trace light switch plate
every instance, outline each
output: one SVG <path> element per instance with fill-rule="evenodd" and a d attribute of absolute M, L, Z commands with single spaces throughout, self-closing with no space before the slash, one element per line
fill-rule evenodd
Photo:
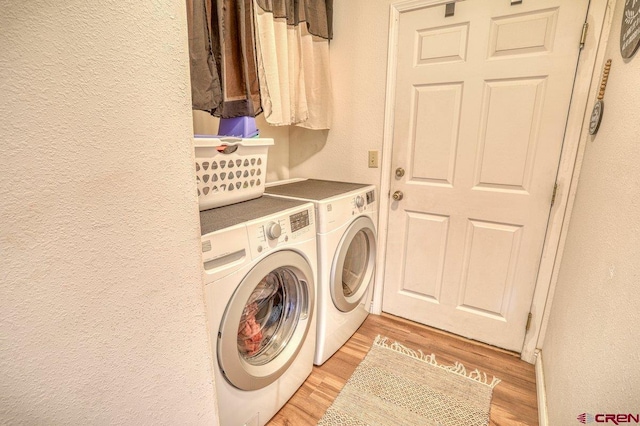
<path fill-rule="evenodd" d="M 372 150 L 368 152 L 368 167 L 371 168 L 378 168 L 378 155 L 379 151 L 375 150 Z"/>

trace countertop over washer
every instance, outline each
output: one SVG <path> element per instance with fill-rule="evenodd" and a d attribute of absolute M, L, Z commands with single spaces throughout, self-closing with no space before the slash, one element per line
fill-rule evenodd
<path fill-rule="evenodd" d="M 203 235 L 236 225 L 245 222 L 263 217 L 305 204 L 305 201 L 268 197 L 263 196 L 252 200 L 221 207 L 205 210 L 200 212 L 200 217 L 201 235 Z"/>

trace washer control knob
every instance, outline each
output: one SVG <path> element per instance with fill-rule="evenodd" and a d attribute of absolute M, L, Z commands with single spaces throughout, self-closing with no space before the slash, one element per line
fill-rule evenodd
<path fill-rule="evenodd" d="M 364 205 L 365 201 L 363 197 L 361 196 L 357 196 L 355 199 L 355 203 L 358 208 L 362 208 Z"/>
<path fill-rule="evenodd" d="M 267 225 L 266 230 L 267 237 L 271 240 L 277 240 L 281 235 L 282 231 L 281 227 L 278 223 L 274 222 L 272 222 Z"/>

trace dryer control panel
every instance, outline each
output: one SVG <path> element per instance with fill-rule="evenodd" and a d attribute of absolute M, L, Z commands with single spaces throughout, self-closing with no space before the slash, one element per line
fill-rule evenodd
<path fill-rule="evenodd" d="M 247 224 L 247 228 L 251 249 L 251 253 L 253 258 L 263 255 L 287 244 L 292 244 L 304 240 L 315 238 L 315 219 L 313 207 L 309 206 L 303 210 L 283 215 L 275 215 L 265 219 Z"/>
<path fill-rule="evenodd" d="M 366 192 L 362 192 L 355 196 L 351 197 L 348 204 L 346 202 L 341 213 L 347 216 L 353 216 L 363 212 L 373 211 L 375 207 L 375 202 L 374 191 L 370 191 Z M 339 208 L 336 212 L 339 214 L 340 210 Z"/>
<path fill-rule="evenodd" d="M 375 198 L 375 190 L 371 190 L 367 192 L 366 193 L 366 201 L 367 205 L 372 204 L 376 201 Z"/>
<path fill-rule="evenodd" d="M 375 198 L 375 190 L 371 190 L 369 191 L 360 193 L 352 198 L 351 203 L 352 211 L 352 215 L 365 211 L 370 211 L 374 208 Z"/>
<path fill-rule="evenodd" d="M 377 214 L 377 202 L 375 188 L 369 186 L 369 188 L 355 192 L 336 200 L 318 202 L 318 217 L 320 218 L 318 224 L 318 233 L 323 234 L 331 231 L 339 227 L 343 226 L 355 217 L 364 214 L 374 215 Z"/>

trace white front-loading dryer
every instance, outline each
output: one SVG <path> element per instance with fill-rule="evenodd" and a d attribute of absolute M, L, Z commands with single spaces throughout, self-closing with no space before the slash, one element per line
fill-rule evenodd
<path fill-rule="evenodd" d="M 203 267 L 208 324 L 214 363 L 213 367 L 220 424 L 225 426 L 264 425 L 287 401 L 304 382 L 312 370 L 316 332 L 316 292 L 317 258 L 314 204 L 287 200 L 275 200 L 264 198 L 201 212 Z"/>
<path fill-rule="evenodd" d="M 367 317 L 374 282 L 377 236 L 376 232 L 377 216 L 377 200 L 375 187 L 370 185 L 310 179 L 275 183 L 268 186 L 265 191 L 266 196 L 309 201 L 314 201 L 317 221 L 316 225 L 318 244 L 318 311 L 316 349 L 313 363 L 320 365 L 333 355 L 357 330 Z"/>

